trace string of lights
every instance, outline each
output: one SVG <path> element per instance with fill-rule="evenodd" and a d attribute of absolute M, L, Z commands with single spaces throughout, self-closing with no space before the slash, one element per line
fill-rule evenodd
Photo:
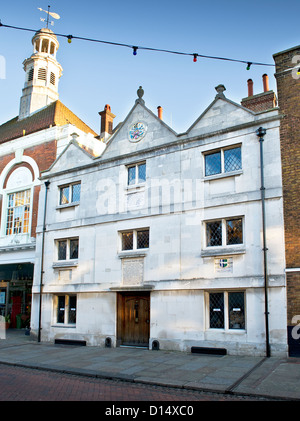
<path fill-rule="evenodd" d="M 246 69 L 249 70 L 252 65 L 261 66 L 270 66 L 274 67 L 276 65 L 265 63 L 257 62 L 246 60 L 233 59 L 231 58 L 206 55 L 197 53 L 193 53 L 183 52 L 143 46 L 140 46 L 123 43 L 108 41 L 83 37 L 78 36 L 55 33 L 56 36 L 66 38 L 69 44 L 74 39 L 99 43 L 129 48 L 132 49 L 134 55 L 136 56 L 138 50 L 143 50 L 173 54 L 193 57 L 193 62 L 197 62 L 197 58 L 202 58 L 218 60 L 234 62 L 245 64 L 247 65 Z M 43 30 L 37 30 L 9 25 L 3 24 L 0 19 L 0 27 L 32 32 L 38 32 L 43 33 Z"/>

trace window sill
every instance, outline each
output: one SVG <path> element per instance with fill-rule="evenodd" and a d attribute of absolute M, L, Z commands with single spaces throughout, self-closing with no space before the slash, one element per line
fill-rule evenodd
<path fill-rule="evenodd" d="M 235 328 L 230 329 L 214 328 L 208 328 L 207 331 L 210 332 L 216 333 L 219 332 L 223 334 L 246 334 L 246 329 L 237 329 L 239 328 L 233 329 Z"/>
<path fill-rule="evenodd" d="M 81 203 L 79 202 L 71 202 L 73 203 L 63 204 L 65 205 L 60 205 L 56 206 L 56 210 L 60 210 L 72 208 L 77 206 Z"/>
<path fill-rule="evenodd" d="M 55 268 L 59 268 L 74 267 L 78 266 L 78 260 L 76 259 L 73 260 L 63 261 L 53 263 L 52 267 Z"/>
<path fill-rule="evenodd" d="M 218 179 L 226 178 L 234 176 L 238 176 L 242 174 L 243 174 L 243 170 L 238 170 L 236 171 L 232 171 L 232 172 L 216 174 L 209 176 L 204 176 L 204 181 L 210 181 Z"/>
<path fill-rule="evenodd" d="M 128 251 L 122 251 L 118 253 L 118 257 L 121 259 L 132 258 L 139 258 L 146 257 L 148 249 L 142 249 L 143 251 L 136 250 Z"/>
<path fill-rule="evenodd" d="M 76 324 L 67 324 L 59 323 L 55 323 L 51 325 L 51 327 L 58 328 L 76 328 Z"/>
<path fill-rule="evenodd" d="M 201 251 L 201 257 L 205 257 L 222 256 L 237 255 L 246 253 L 246 251 L 245 247 L 233 248 L 228 248 L 230 247 L 224 248 L 222 248 L 222 247 L 218 249 L 214 248 L 212 249 L 208 248 L 204 250 Z"/>
<path fill-rule="evenodd" d="M 132 193 L 142 191 L 146 190 L 145 189 L 145 183 L 140 183 L 142 184 L 137 184 L 129 186 L 127 184 L 126 188 L 126 192 L 128 193 Z"/>

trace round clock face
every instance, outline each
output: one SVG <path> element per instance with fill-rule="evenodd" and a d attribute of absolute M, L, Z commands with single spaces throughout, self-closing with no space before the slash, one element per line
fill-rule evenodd
<path fill-rule="evenodd" d="M 137 142 L 139 141 L 145 136 L 147 128 L 145 123 L 141 122 L 137 122 L 130 126 L 129 131 L 129 140 L 132 142 Z"/>

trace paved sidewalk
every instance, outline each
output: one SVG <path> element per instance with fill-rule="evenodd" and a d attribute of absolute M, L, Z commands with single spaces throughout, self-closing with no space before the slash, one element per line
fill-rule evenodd
<path fill-rule="evenodd" d="M 34 341 L 21 330 L 8 331 L 5 339 L 0 339 L 0 363 L 12 364 L 26 367 L 59 371 L 80 375 L 96 376 L 100 378 L 119 379 L 128 381 L 223 393 L 243 394 L 250 396 L 260 396 L 279 399 L 300 400 L 300 358 L 265 358 L 245 356 L 224 356 L 195 354 L 182 352 L 120 347 L 121 348 L 105 348 L 81 346 L 57 345 L 50 343 L 39 343 Z"/>

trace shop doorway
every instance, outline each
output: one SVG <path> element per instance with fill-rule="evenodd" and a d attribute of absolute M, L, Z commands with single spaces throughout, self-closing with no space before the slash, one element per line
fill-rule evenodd
<path fill-rule="evenodd" d="M 17 329 L 29 327 L 30 323 L 32 289 L 34 265 L 30 263 L 20 263 L 18 264 L 12 264 L 0 265 L 0 315 L 3 316 L 11 328 L 17 328 Z"/>

